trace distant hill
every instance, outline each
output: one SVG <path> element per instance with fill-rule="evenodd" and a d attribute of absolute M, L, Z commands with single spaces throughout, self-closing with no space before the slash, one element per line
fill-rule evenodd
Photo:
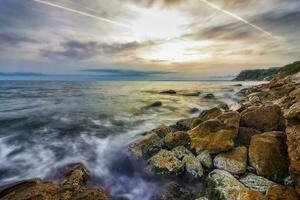
<path fill-rule="evenodd" d="M 293 63 L 282 67 L 265 69 L 245 70 L 244 70 L 232 81 L 244 81 L 249 80 L 258 81 L 269 80 L 279 75 L 283 76 L 296 74 L 296 73 L 300 72 L 300 61 L 298 61 Z"/>

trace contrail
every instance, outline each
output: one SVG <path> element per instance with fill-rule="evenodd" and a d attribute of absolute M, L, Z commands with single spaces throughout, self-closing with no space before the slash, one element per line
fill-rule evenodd
<path fill-rule="evenodd" d="M 206 0 L 199 0 L 202 2 L 217 10 L 218 10 L 236 19 L 246 24 L 263 33 L 273 38 L 275 38 L 275 36 L 271 33 L 256 25 L 242 18 L 235 14 L 223 9 L 223 8 L 220 7 Z"/>
<path fill-rule="evenodd" d="M 66 7 L 56 4 L 52 3 L 42 0 L 33 0 L 33 1 L 46 5 L 57 8 L 68 11 L 74 13 L 84 16 L 88 17 L 104 22 L 108 23 L 122 27 L 129 29 L 131 29 L 131 27 L 129 25 L 119 22 L 105 18 L 94 15 L 84 12 L 80 11 L 70 8 Z"/>

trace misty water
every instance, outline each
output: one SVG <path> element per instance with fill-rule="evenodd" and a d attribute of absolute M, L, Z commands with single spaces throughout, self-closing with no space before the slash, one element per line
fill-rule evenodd
<path fill-rule="evenodd" d="M 199 113 L 191 114 L 187 111 L 192 108 L 207 109 L 222 102 L 231 103 L 237 100 L 235 94 L 241 87 L 232 86 L 234 82 L 137 82 L 63 81 L 0 81 L 0 186 L 19 180 L 37 177 L 45 178 L 50 180 L 59 181 L 62 177 L 59 172 L 67 165 L 80 162 L 87 166 L 93 178 L 90 184 L 105 187 L 114 198 L 122 197 L 133 200 L 140 199 L 145 200 L 149 199 L 153 192 L 159 184 L 157 180 L 146 177 L 128 161 L 128 145 L 140 137 L 142 133 L 150 130 L 162 124 L 170 125 L 180 119 L 198 115 Z M 181 95 L 162 95 L 158 92 L 172 88 L 180 93 L 202 92 L 199 97 L 188 97 Z M 146 110 L 142 108 L 156 101 L 162 101 L 163 107 Z M 208 93 L 213 93 L 217 99 L 206 99 L 202 97 Z"/>

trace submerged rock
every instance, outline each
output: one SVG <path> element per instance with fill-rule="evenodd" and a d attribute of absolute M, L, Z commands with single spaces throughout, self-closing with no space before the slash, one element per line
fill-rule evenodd
<path fill-rule="evenodd" d="M 146 157 L 144 158 L 150 157 L 156 153 L 162 148 L 162 144 L 161 139 L 157 134 L 152 132 L 146 135 L 137 142 L 131 145 L 130 146 L 129 148 L 132 153 L 135 157 L 139 158 Z"/>
<path fill-rule="evenodd" d="M 87 187 L 86 182 L 88 176 L 88 172 L 86 168 L 80 164 L 76 164 L 71 170 L 68 174 L 63 184 L 60 185 L 52 182 L 39 179 L 32 179 L 18 182 L 4 187 L 0 189 L 0 199 L 7 200 L 26 200 L 30 199 L 35 200 L 79 200 L 83 199 L 88 200 L 109 200 L 111 199 L 103 189 L 99 188 L 95 188 Z"/>
<path fill-rule="evenodd" d="M 197 157 L 196 157 L 203 166 L 209 169 L 212 169 L 213 167 L 213 163 L 211 155 L 210 155 L 209 151 L 205 150 L 200 152 L 199 153 Z"/>
<path fill-rule="evenodd" d="M 245 186 L 232 176 L 229 172 L 217 169 L 213 171 L 208 175 L 208 185 L 207 194 L 209 199 L 228 200 L 265 200 L 265 197 L 259 192 L 252 190 L 247 189 Z"/>
<path fill-rule="evenodd" d="M 233 174 L 241 174 L 245 173 L 247 166 L 247 148 L 245 147 L 237 147 L 227 152 L 218 154 L 214 159 L 214 166 L 219 169 L 222 169 L 229 172 Z"/>
<path fill-rule="evenodd" d="M 253 173 L 249 173 L 239 179 L 239 181 L 243 183 L 246 187 L 250 189 L 260 191 L 258 192 L 266 193 L 268 189 L 272 186 L 278 184 L 265 178 L 254 174 Z"/>
<path fill-rule="evenodd" d="M 176 175 L 182 173 L 184 166 L 183 162 L 176 158 L 176 156 L 170 151 L 162 149 L 155 155 L 149 159 L 149 163 L 153 170 L 158 174 L 165 174 Z"/>
<path fill-rule="evenodd" d="M 262 134 L 256 135 L 252 137 L 249 149 L 249 159 L 250 165 L 255 168 L 258 175 L 264 176 L 269 178 L 277 182 L 282 182 L 284 178 L 288 176 L 288 171 L 289 163 L 287 151 L 286 140 L 286 135 L 282 132 L 278 132 L 267 132 Z"/>
<path fill-rule="evenodd" d="M 190 110 L 189 108 L 189 113 L 193 114 L 198 112 L 201 111 L 197 108 L 191 108 Z"/>
<path fill-rule="evenodd" d="M 164 139 L 164 144 L 168 149 L 172 149 L 176 147 L 177 146 L 184 146 L 188 145 L 190 141 L 189 136 L 186 132 L 182 131 L 177 131 L 179 132 L 174 132 L 168 133 Z"/>
<path fill-rule="evenodd" d="M 253 128 L 263 132 L 270 131 L 281 130 L 283 125 L 283 119 L 281 110 L 279 106 L 277 105 L 268 105 L 270 106 L 254 107 L 249 108 L 242 112 L 241 121 L 241 126 Z"/>
<path fill-rule="evenodd" d="M 215 97 L 215 95 L 210 93 L 208 95 L 207 93 L 204 97 L 204 98 L 209 99 L 214 99 Z"/>
<path fill-rule="evenodd" d="M 218 120 L 209 120 L 202 123 L 188 132 L 189 135 L 191 140 L 191 148 L 198 152 L 198 153 L 204 150 L 208 150 L 210 154 L 211 153 L 218 153 L 232 149 L 234 145 L 233 139 L 237 136 L 237 132 L 235 128 L 231 128 L 222 123 Z"/>
<path fill-rule="evenodd" d="M 161 91 L 160 94 L 174 94 L 178 93 L 174 90 L 164 90 L 166 91 Z"/>
<path fill-rule="evenodd" d="M 180 160 L 181 160 L 186 156 L 194 156 L 192 152 L 187 149 L 186 147 L 182 146 L 178 146 L 176 147 L 171 151 L 174 153 L 175 157 L 179 159 Z"/>
<path fill-rule="evenodd" d="M 157 107 L 161 107 L 162 106 L 162 102 L 161 101 L 157 101 L 145 107 L 145 109 L 156 108 Z"/>
<path fill-rule="evenodd" d="M 204 172 L 201 164 L 198 159 L 197 159 L 193 156 L 185 156 L 182 162 L 183 162 L 185 166 L 185 170 L 189 176 L 190 177 L 194 179 L 200 178 L 202 177 Z"/>

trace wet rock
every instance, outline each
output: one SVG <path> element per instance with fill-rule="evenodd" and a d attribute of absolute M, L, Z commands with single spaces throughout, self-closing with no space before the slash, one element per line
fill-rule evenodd
<path fill-rule="evenodd" d="M 176 126 L 179 127 L 180 130 L 184 130 L 186 131 L 191 129 L 195 127 L 201 123 L 202 123 L 202 120 L 200 118 L 196 117 L 194 118 L 190 118 L 181 120 L 176 123 Z"/>
<path fill-rule="evenodd" d="M 187 133 L 188 132 L 181 131 L 177 131 L 179 132 L 174 132 L 168 133 L 164 139 L 164 144 L 168 149 L 172 149 L 176 147 L 177 146 L 184 146 L 188 145 L 190 141 L 189 136 Z"/>
<path fill-rule="evenodd" d="M 152 132 L 156 133 L 159 137 L 163 138 L 164 137 L 169 133 L 173 131 L 172 130 L 169 126 L 163 125 L 160 126 L 152 131 Z"/>
<path fill-rule="evenodd" d="M 256 190 L 262 193 L 266 193 L 268 189 L 272 186 L 278 184 L 265 178 L 260 176 L 258 176 L 252 173 L 247 173 L 247 174 L 239 179 L 239 181 L 243 183 L 247 188 L 254 190 Z"/>
<path fill-rule="evenodd" d="M 300 125 L 290 125 L 292 126 L 288 126 L 286 131 L 287 139 L 288 153 L 290 162 L 289 171 L 293 180 L 295 184 L 295 187 L 298 193 L 300 194 L 300 141 Z"/>
<path fill-rule="evenodd" d="M 232 176 L 229 172 L 217 169 L 213 171 L 208 175 L 208 189 L 207 191 L 209 199 L 228 200 L 238 200 L 236 199 L 243 200 L 265 200 L 265 197 L 260 193 L 256 191 L 247 189 L 245 186 Z"/>
<path fill-rule="evenodd" d="M 253 128 L 264 132 L 269 131 L 280 130 L 282 129 L 283 119 L 280 107 L 277 105 L 268 105 L 270 106 L 255 107 L 249 108 L 242 112 L 241 121 L 241 126 Z"/>
<path fill-rule="evenodd" d="M 176 147 L 172 150 L 172 151 L 176 158 L 179 158 L 177 159 L 181 160 L 186 156 L 193 156 L 193 153 L 186 148 L 187 147 L 182 146 L 178 146 Z"/>
<path fill-rule="evenodd" d="M 239 130 L 238 136 L 235 140 L 235 144 L 238 146 L 244 146 L 249 147 L 252 136 L 256 135 L 261 133 L 261 132 L 252 128 L 242 127 L 240 127 Z"/>
<path fill-rule="evenodd" d="M 247 162 L 247 148 L 245 147 L 237 147 L 227 152 L 218 154 L 214 159 L 213 163 L 216 168 L 224 170 L 229 172 L 233 174 L 242 174 L 246 172 Z"/>
<path fill-rule="evenodd" d="M 137 142 L 133 143 L 129 148 L 132 153 L 135 157 L 140 158 L 144 157 L 145 158 L 150 157 L 159 151 L 162 147 L 162 143 L 160 137 L 155 133 L 150 133 L 146 135 Z"/>
<path fill-rule="evenodd" d="M 162 149 L 155 155 L 151 158 L 149 159 L 149 163 L 153 170 L 158 174 L 165 174 L 176 175 L 182 173 L 184 166 L 183 162 L 176 158 L 176 156 L 170 151 Z"/>
<path fill-rule="evenodd" d="M 241 112 L 246 109 L 245 106 L 239 103 L 233 103 L 235 104 L 231 104 L 229 107 L 229 110 L 234 111 Z"/>
<path fill-rule="evenodd" d="M 151 200 L 191 200 L 191 196 L 188 191 L 185 190 L 185 189 L 175 182 L 171 182 L 167 184 L 167 185 L 163 187 L 162 191 L 160 191 L 160 194 L 156 195 L 157 196 L 151 198 Z"/>
<path fill-rule="evenodd" d="M 226 111 L 229 110 L 229 106 L 225 103 L 222 103 L 217 106 L 217 107 L 221 109 L 222 111 Z"/>
<path fill-rule="evenodd" d="M 256 168 L 257 174 L 271 179 L 277 182 L 282 182 L 284 178 L 288 176 L 288 170 L 289 162 L 287 152 L 286 140 L 286 136 L 283 132 L 279 132 L 273 131 L 275 132 L 268 132 L 261 134 L 253 136 L 250 143 L 249 152 L 249 159 L 250 165 Z"/>
<path fill-rule="evenodd" d="M 189 176 L 190 177 L 194 179 L 200 178 L 202 177 L 204 172 L 201 164 L 197 158 L 193 156 L 185 156 L 182 162 L 183 162 L 185 166 L 185 170 Z"/>
<path fill-rule="evenodd" d="M 103 189 L 99 188 L 93 188 L 87 187 L 86 182 L 88 175 L 87 169 L 81 164 L 77 164 L 71 169 L 62 185 L 57 184 L 49 181 L 45 181 L 40 179 L 33 179 L 22 181 L 6 186 L 0 190 L 0 199 L 11 200 L 25 200 L 29 199 L 44 200 L 79 200 L 83 199 L 88 200 L 110 200 L 110 198 Z"/>
<path fill-rule="evenodd" d="M 199 119 L 202 121 L 204 121 L 217 118 L 217 117 L 223 113 L 221 109 L 216 107 L 213 108 L 208 110 L 204 110 L 199 116 Z"/>
<path fill-rule="evenodd" d="M 197 108 L 191 108 L 190 110 L 189 108 L 189 113 L 193 114 L 198 112 L 201 111 Z"/>
<path fill-rule="evenodd" d="M 157 107 L 161 107 L 162 106 L 162 102 L 158 101 L 155 102 L 145 107 L 145 109 L 156 108 Z"/>
<path fill-rule="evenodd" d="M 202 123 L 188 132 L 189 135 L 191 140 L 191 148 L 195 150 L 198 153 L 204 150 L 208 150 L 210 154 L 211 153 L 218 153 L 232 149 L 234 145 L 233 139 L 237 136 L 237 132 L 235 128 L 231 128 L 222 123 L 218 120 L 209 120 Z"/>
<path fill-rule="evenodd" d="M 208 93 L 210 94 L 206 94 L 204 97 L 204 98 L 209 99 L 214 99 L 215 98 L 214 94 Z"/>
<path fill-rule="evenodd" d="M 191 92 L 193 93 L 189 93 L 181 94 L 184 96 L 193 97 L 197 97 L 202 93 L 200 92 Z"/>
<path fill-rule="evenodd" d="M 164 90 L 166 91 L 161 91 L 160 94 L 171 94 L 172 95 L 178 93 L 174 90 Z"/>
<path fill-rule="evenodd" d="M 213 163 L 211 155 L 210 156 L 209 151 L 205 150 L 200 152 L 199 153 L 197 157 L 196 157 L 203 166 L 209 169 L 212 169 L 213 167 Z"/>
<path fill-rule="evenodd" d="M 299 200 L 300 198 L 299 194 L 297 194 L 293 187 L 287 187 L 280 185 L 273 185 L 272 188 L 271 186 L 267 192 L 266 196 L 268 200 Z"/>
<path fill-rule="evenodd" d="M 240 87 L 244 85 L 241 84 L 235 84 L 233 85 L 232 86 Z"/>
<path fill-rule="evenodd" d="M 217 119 L 219 120 L 227 126 L 227 127 L 232 128 L 236 130 L 236 135 L 238 132 L 240 121 L 240 114 L 237 112 L 230 111 L 232 112 L 227 112 L 218 116 Z"/>

